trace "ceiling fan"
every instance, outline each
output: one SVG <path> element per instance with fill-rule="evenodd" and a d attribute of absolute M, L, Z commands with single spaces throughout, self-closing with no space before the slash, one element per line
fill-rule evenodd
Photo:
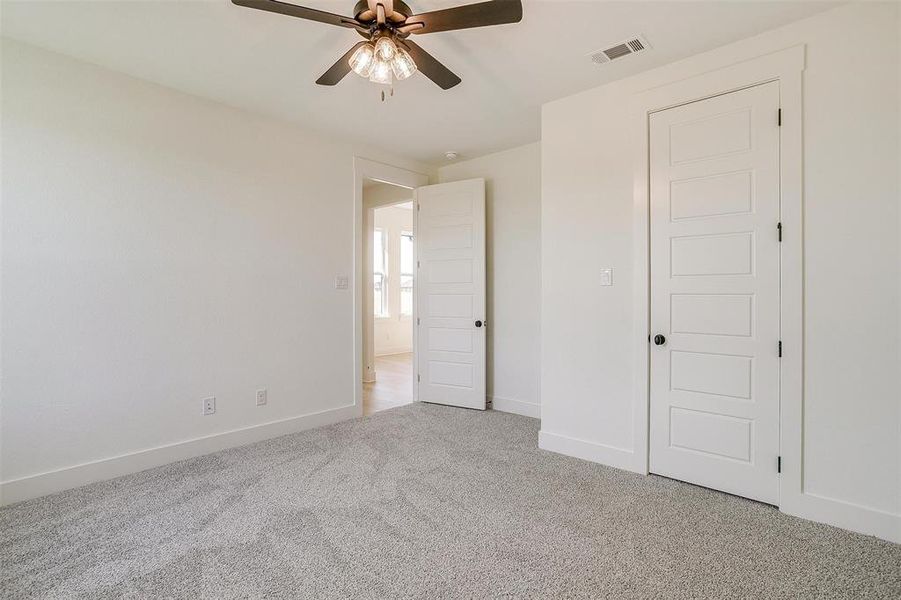
<path fill-rule="evenodd" d="M 447 90 L 460 83 L 461 79 L 418 45 L 408 39 L 411 34 L 424 34 L 519 22 L 522 18 L 522 0 L 493 0 L 415 15 L 407 4 L 401 0 L 359 0 L 354 7 L 354 18 L 274 0 L 231 0 L 237 5 L 354 29 L 367 40 L 356 44 L 315 82 L 320 85 L 334 86 L 351 71 L 376 83 L 390 85 L 394 79 L 402 80 L 408 78 L 418 70 L 443 89 Z"/>

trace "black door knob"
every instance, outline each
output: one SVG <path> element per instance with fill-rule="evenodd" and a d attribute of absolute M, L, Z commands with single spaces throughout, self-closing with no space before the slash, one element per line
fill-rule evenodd
<path fill-rule="evenodd" d="M 478 328 L 482 327 L 482 322 L 481 320 L 477 320 L 476 322 L 475 320 L 475 326 Z"/>
<path fill-rule="evenodd" d="M 666 340 L 666 339 L 663 335 L 657 334 L 654 338 L 654 343 L 659 346 L 665 344 Z"/>

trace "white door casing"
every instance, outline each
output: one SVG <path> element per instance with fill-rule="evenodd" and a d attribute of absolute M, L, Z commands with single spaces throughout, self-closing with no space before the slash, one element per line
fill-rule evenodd
<path fill-rule="evenodd" d="M 649 115 L 651 336 L 664 335 L 665 343 L 650 342 L 650 468 L 651 472 L 778 505 L 779 406 L 780 256 L 778 225 L 780 212 L 778 120 L 779 82 L 772 82 L 657 112 Z"/>
<path fill-rule="evenodd" d="M 416 350 L 418 397 L 420 401 L 484 410 L 486 406 L 486 363 L 485 186 L 483 178 L 419 187 L 415 195 L 417 210 L 417 250 L 418 268 L 416 282 L 417 316 Z"/>

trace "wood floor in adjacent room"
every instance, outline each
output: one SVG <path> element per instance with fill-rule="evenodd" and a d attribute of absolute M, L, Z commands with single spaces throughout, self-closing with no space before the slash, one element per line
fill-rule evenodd
<path fill-rule="evenodd" d="M 413 353 L 404 353 L 376 357 L 375 361 L 376 381 L 372 383 L 363 383 L 363 415 L 370 415 L 376 412 L 413 402 Z"/>

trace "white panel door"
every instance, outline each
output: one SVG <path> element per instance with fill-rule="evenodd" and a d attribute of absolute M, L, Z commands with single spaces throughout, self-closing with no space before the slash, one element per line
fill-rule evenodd
<path fill-rule="evenodd" d="M 418 260 L 417 311 L 418 319 L 416 349 L 418 399 L 422 401 L 484 410 L 486 406 L 485 237 L 485 187 L 482 178 L 422 187 L 416 190 L 417 218 L 417 256 Z"/>
<path fill-rule="evenodd" d="M 650 467 L 651 472 L 773 504 L 778 503 L 779 407 L 779 207 L 779 83 L 773 82 L 651 114 L 650 119 L 651 232 Z"/>

